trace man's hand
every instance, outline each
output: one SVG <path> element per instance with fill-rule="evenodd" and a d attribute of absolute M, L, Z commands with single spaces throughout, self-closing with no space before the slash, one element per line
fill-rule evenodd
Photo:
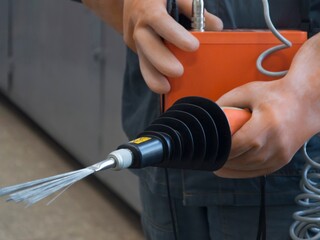
<path fill-rule="evenodd" d="M 220 170 L 215 172 L 217 176 L 232 178 L 244 178 L 260 176 L 272 173 L 290 162 L 293 156 L 302 145 L 311 137 L 320 131 L 320 33 L 306 42 L 296 55 L 287 75 L 279 80 L 267 82 L 252 82 L 231 91 L 220 98 L 217 103 L 222 106 L 232 106 L 244 108 L 248 108 L 252 110 L 252 117 L 239 131 L 235 133 L 232 139 L 232 147 L 230 156 L 224 167 Z"/>
<path fill-rule="evenodd" d="M 249 121 L 237 132 L 232 136 L 232 149 L 228 161 L 222 169 L 216 172 L 217 176 L 237 178 L 260 176 L 271 173 L 279 169 L 288 163 L 296 152 L 303 144 L 305 140 L 309 137 L 306 133 L 304 120 L 305 116 L 303 102 L 297 102 L 295 94 L 285 89 L 285 83 L 281 80 L 266 82 L 252 82 L 233 90 L 225 95 L 216 102 L 222 106 L 233 106 L 250 108 L 252 111 L 252 115 Z"/>
<path fill-rule="evenodd" d="M 124 0 L 124 10 L 123 14 L 124 32 L 124 39 L 126 43 L 132 50 L 136 51 L 139 57 L 140 67 L 143 76 L 149 88 L 157 93 L 166 93 L 170 90 L 170 86 L 166 77 L 180 77 L 183 73 L 183 66 L 169 50 L 164 44 L 163 40 L 171 43 L 175 45 L 179 48 L 185 51 L 195 51 L 199 46 L 199 42 L 193 35 L 177 22 L 167 13 L 165 0 Z M 216 31 L 222 30 L 223 26 L 221 20 L 210 13 L 205 12 L 206 22 L 206 29 Z M 191 18 L 192 10 L 192 0 L 178 0 L 179 11 L 186 16 Z"/>

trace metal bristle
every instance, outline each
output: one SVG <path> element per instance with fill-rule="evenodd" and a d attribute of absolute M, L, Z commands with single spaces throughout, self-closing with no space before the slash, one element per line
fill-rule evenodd
<path fill-rule="evenodd" d="M 0 190 L 0 196 L 9 195 L 8 201 L 12 201 L 17 203 L 24 202 L 28 207 L 36 203 L 52 194 L 69 187 L 78 181 L 95 172 L 93 170 L 88 168 L 83 169 L 79 170 L 46 178 L 33 181 L 26 183 L 19 184 L 1 189 Z"/>
<path fill-rule="evenodd" d="M 15 185 L 2 188 L 0 188 L 0 196 L 10 195 L 7 201 L 12 201 L 17 203 L 24 202 L 28 207 L 53 194 L 60 191 L 61 192 L 49 202 L 49 204 L 53 201 L 59 196 L 68 188 L 75 183 L 96 172 L 105 169 L 114 167 L 114 161 L 107 159 L 107 160 L 97 163 L 89 167 L 83 169 L 61 174 L 49 177 Z"/>
<path fill-rule="evenodd" d="M 57 175 L 41 179 L 39 179 L 23 183 L 15 185 L 2 188 L 0 188 L 0 197 L 28 188 L 34 186 L 47 182 L 64 177 L 72 174 L 77 171 L 72 171 L 74 172 L 70 172 Z"/>

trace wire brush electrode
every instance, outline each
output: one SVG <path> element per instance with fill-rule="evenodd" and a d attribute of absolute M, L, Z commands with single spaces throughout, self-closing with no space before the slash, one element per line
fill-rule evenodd
<path fill-rule="evenodd" d="M 129 168 L 141 168 L 151 166 L 170 168 L 188 169 L 210 171 L 214 171 L 220 169 L 225 163 L 228 158 L 231 146 L 231 139 L 232 133 L 238 129 L 250 118 L 251 114 L 249 111 L 235 108 L 227 108 L 223 109 L 209 99 L 198 97 L 186 97 L 176 101 L 173 105 L 132 141 L 121 145 L 114 151 L 109 154 L 107 159 L 86 168 L 79 170 L 50 177 L 32 181 L 8 187 L 0 188 L 0 196 L 10 195 L 8 201 L 23 202 L 29 206 L 56 192 L 61 192 L 48 203 L 54 200 L 70 186 L 80 180 L 96 172 L 107 169 L 119 170 Z"/>

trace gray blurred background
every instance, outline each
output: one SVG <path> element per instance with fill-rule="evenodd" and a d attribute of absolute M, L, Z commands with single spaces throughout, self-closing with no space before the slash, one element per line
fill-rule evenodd
<path fill-rule="evenodd" d="M 73 161 L 85 166 L 90 165 L 105 158 L 108 153 L 127 140 L 122 130 L 121 121 L 121 108 L 122 80 L 124 69 L 125 47 L 121 36 L 104 24 L 86 8 L 80 4 L 67 0 L 0 0 L 0 83 L 1 101 L 8 111 L 20 112 L 13 117 L 26 119 L 27 126 L 32 125 L 32 131 L 41 131 L 41 139 L 50 139 L 50 144 L 55 146 L 53 151 L 60 147 Z M 104 187 L 126 206 L 138 215 L 141 208 L 138 193 L 138 179 L 130 172 L 126 170 L 119 172 L 103 172 L 97 175 L 101 183 L 102 192 Z M 1 171 L 9 171 L 0 165 L 0 185 L 30 180 L 15 176 L 24 169 L 10 169 L 15 172 L 5 176 Z M 41 177 L 46 177 L 45 170 L 40 175 L 38 167 L 29 165 L 37 163 L 31 162 L 27 166 Z M 4 115 L 10 113 L 4 112 L 0 117 L 1 123 L 0 132 L 6 128 Z M 1 138 L 0 149 L 8 139 Z M 10 183 L 3 178 L 10 175 Z M 0 153 L 0 164 L 5 161 Z M 28 151 L 33 151 L 32 146 L 28 146 Z M 15 162 L 11 162 L 6 165 L 11 166 Z M 4 208 L 2 200 L 0 210 Z M 36 239 L 31 237 L 22 240 Z M 19 159 L 20 163 L 23 164 L 23 159 Z M 0 211 L 0 221 L 3 216 Z"/>

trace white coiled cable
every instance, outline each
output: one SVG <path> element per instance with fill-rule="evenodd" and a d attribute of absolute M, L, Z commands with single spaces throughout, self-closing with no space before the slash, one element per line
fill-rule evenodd
<path fill-rule="evenodd" d="M 296 203 L 305 209 L 295 212 L 293 215 L 294 222 L 290 228 L 290 235 L 293 240 L 320 240 L 320 158 L 319 163 L 308 155 L 307 150 L 308 140 L 302 148 L 304 158 L 306 162 L 302 172 L 302 178 L 300 183 L 300 187 L 303 193 L 299 194 L 295 199 Z M 266 57 L 275 52 L 292 46 L 292 43 L 280 34 L 274 26 L 270 17 L 268 0 L 262 0 L 264 12 L 265 21 L 269 29 L 283 44 L 268 49 L 261 54 L 257 60 L 256 64 L 259 71 L 263 74 L 273 77 L 283 77 L 288 71 L 272 72 L 263 68 L 262 63 Z"/>
<path fill-rule="evenodd" d="M 319 240 L 320 238 L 320 172 L 319 174 L 320 167 L 320 163 L 310 157 L 307 151 L 308 142 L 306 142 L 303 147 L 303 155 L 305 159 L 306 163 L 303 170 L 302 177 L 300 184 L 300 187 L 303 193 L 299 194 L 295 199 L 296 203 L 305 209 L 295 212 L 293 215 L 295 222 L 291 225 L 290 230 L 290 235 L 293 240 Z"/>
<path fill-rule="evenodd" d="M 264 15 L 265 21 L 269 29 L 280 42 L 281 40 L 282 44 L 278 45 L 268 49 L 261 54 L 258 58 L 256 62 L 257 69 L 263 74 L 273 77 L 279 77 L 283 76 L 287 73 L 286 69 L 285 71 L 275 72 L 266 70 L 262 65 L 262 63 L 266 57 L 270 55 L 275 52 L 279 51 L 283 49 L 289 48 L 293 45 L 292 44 L 289 40 L 282 36 L 274 26 L 271 20 L 270 16 L 269 5 L 268 0 L 262 0 L 263 5 Z"/>

